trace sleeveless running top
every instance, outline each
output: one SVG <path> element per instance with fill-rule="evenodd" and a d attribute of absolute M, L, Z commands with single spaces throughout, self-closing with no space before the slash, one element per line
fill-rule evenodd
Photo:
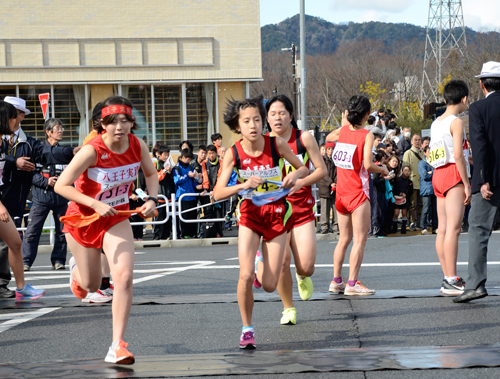
<path fill-rule="evenodd" d="M 451 124 L 458 117 L 451 115 L 442 120 L 435 120 L 431 126 L 431 137 L 429 159 L 429 164 L 435 168 L 443 166 L 449 163 L 455 163 L 454 152 L 453 138 L 451 134 Z M 467 167 L 468 167 L 468 156 L 469 154 L 467 142 L 465 138 L 465 128 L 464 130 L 464 138 L 462 142 L 462 147 L 464 154 Z"/>
<path fill-rule="evenodd" d="M 284 162 L 277 149 L 275 137 L 264 135 L 265 143 L 263 151 L 261 155 L 257 157 L 251 156 L 245 153 L 241 145 L 241 140 L 237 141 L 232 147 L 234 168 L 237 175 L 237 183 L 244 183 L 253 175 L 258 176 L 265 180 L 269 180 L 282 181 L 286 174 Z M 279 185 L 265 182 L 254 191 L 265 192 L 279 189 Z"/>
<path fill-rule="evenodd" d="M 338 142 L 337 142 L 333 153 L 332 158 L 337 168 L 337 196 L 340 196 L 358 193 L 363 190 L 369 200 L 369 173 L 363 165 L 364 148 L 366 136 L 370 132 L 365 129 L 351 130 L 349 126 L 345 126 L 340 130 Z"/>
<path fill-rule="evenodd" d="M 308 170 L 312 169 L 311 168 L 311 162 L 307 150 L 302 142 L 301 135 L 302 137 L 302 131 L 298 129 L 292 129 L 292 131 L 288 144 L 292 151 Z M 304 186 L 298 191 L 292 195 L 287 198 L 308 198 L 312 197 L 312 191 L 311 186 Z M 285 158 L 284 160 L 286 175 L 296 170 Z"/>
<path fill-rule="evenodd" d="M 96 151 L 97 159 L 95 166 L 90 167 L 79 177 L 75 183 L 75 188 L 79 191 L 89 196 L 105 203 L 118 210 L 129 209 L 129 197 L 132 191 L 132 185 L 139 172 L 141 160 L 141 146 L 139 140 L 133 134 L 128 134 L 129 142 L 129 147 L 126 152 L 119 154 L 113 152 L 106 147 L 101 137 L 92 139 L 87 143 L 93 146 Z M 78 203 L 79 207 L 88 208 L 84 206 Z"/>

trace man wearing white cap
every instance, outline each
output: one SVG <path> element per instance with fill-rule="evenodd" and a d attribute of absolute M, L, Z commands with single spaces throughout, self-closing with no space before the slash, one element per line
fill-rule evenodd
<path fill-rule="evenodd" d="M 485 285 L 487 277 L 487 247 L 493 224 L 500 202 L 500 63 L 491 61 L 483 64 L 481 74 L 475 77 L 480 78 L 480 86 L 486 98 L 471 104 L 469 111 L 469 129 L 471 146 L 473 154 L 474 166 L 471 191 L 472 195 L 471 209 L 469 215 L 469 251 L 468 276 L 463 294 L 452 300 L 456 303 L 466 302 L 487 296 Z"/>
<path fill-rule="evenodd" d="M 31 113 L 26 107 L 26 102 L 21 98 L 7 96 L 3 100 L 13 105 L 17 109 L 18 115 L 15 125 L 12 126 L 10 135 L 4 135 L 2 142 L 5 155 L 5 164 L 2 177 L 3 182 L 2 191 L 2 201 L 17 227 L 20 227 L 28 194 L 32 184 L 33 172 L 36 163 L 59 163 L 66 164 L 70 162 L 73 156 L 78 150 L 73 151 L 73 148 L 44 145 L 37 139 L 27 136 L 20 127 L 20 122 Z M 11 279 L 10 268 L 8 260 L 8 246 L 0 239 L 0 298 L 7 298 L 14 297 L 14 292 L 7 289 L 7 285 Z"/>

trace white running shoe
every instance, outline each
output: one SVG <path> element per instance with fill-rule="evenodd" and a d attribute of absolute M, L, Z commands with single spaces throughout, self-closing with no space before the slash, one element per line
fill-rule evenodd
<path fill-rule="evenodd" d="M 369 289 L 363 286 L 360 281 L 357 281 L 355 285 L 356 286 L 349 286 L 349 284 L 345 285 L 344 295 L 349 296 L 362 296 L 371 295 L 375 294 L 376 291 L 372 289 Z"/>
<path fill-rule="evenodd" d="M 86 297 L 82 299 L 83 304 L 84 303 L 104 303 L 112 301 L 113 297 L 108 295 L 104 293 L 100 290 L 99 289 L 95 292 L 89 292 Z"/>

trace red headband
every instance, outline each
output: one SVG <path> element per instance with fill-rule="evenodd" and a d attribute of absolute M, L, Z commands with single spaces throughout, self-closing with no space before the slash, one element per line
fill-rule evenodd
<path fill-rule="evenodd" d="M 101 112 L 102 118 L 104 118 L 109 115 L 114 114 L 126 114 L 132 116 L 132 108 L 128 106 L 124 105 L 113 105 L 102 108 Z"/>

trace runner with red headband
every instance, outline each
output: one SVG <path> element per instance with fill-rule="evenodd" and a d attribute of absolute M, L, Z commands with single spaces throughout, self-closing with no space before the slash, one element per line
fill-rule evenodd
<path fill-rule="evenodd" d="M 389 172 L 385 166 L 378 166 L 373 163 L 372 150 L 374 135 L 364 128 L 367 120 L 370 115 L 371 105 L 368 99 L 363 96 L 352 96 L 348 103 L 347 109 L 342 121 L 342 127 L 329 134 L 326 139 L 327 142 L 337 142 L 332 157 L 337 169 L 336 207 L 338 214 L 338 222 L 340 234 L 333 258 L 334 262 L 334 276 L 329 288 L 330 293 L 349 295 L 373 295 L 376 291 L 365 287 L 357 280 L 364 253 L 364 249 L 371 220 L 370 213 L 369 184 L 369 172 L 378 173 L 388 176 Z M 344 284 L 341 273 L 346 251 L 352 239 L 353 245 L 350 253 L 348 282 Z"/>
<path fill-rule="evenodd" d="M 127 99 L 120 96 L 112 96 L 105 100 L 102 107 L 102 126 L 105 132 L 89 141 L 78 154 L 78 158 L 71 162 L 56 183 L 55 191 L 70 201 L 66 216 L 78 215 L 89 216 L 97 212 L 101 217 L 89 225 L 82 227 L 65 226 L 63 230 L 73 256 L 70 262 L 70 286 L 73 293 L 80 299 L 84 298 L 89 291 L 95 292 L 101 284 L 101 248 L 105 251 L 114 281 L 114 298 L 112 306 L 113 320 L 113 342 L 105 359 L 107 363 L 132 364 L 135 360 L 133 354 L 129 352 L 123 339 L 131 308 L 133 293 L 132 284 L 134 260 L 134 248 L 133 237 L 128 215 L 118 215 L 118 211 L 129 209 L 129 199 L 133 183 L 141 166 L 144 172 L 150 196 L 148 200 L 139 210 L 146 218 L 154 215 L 157 202 L 158 179 L 146 144 L 129 132 L 136 122 L 132 114 L 132 103 Z"/>

